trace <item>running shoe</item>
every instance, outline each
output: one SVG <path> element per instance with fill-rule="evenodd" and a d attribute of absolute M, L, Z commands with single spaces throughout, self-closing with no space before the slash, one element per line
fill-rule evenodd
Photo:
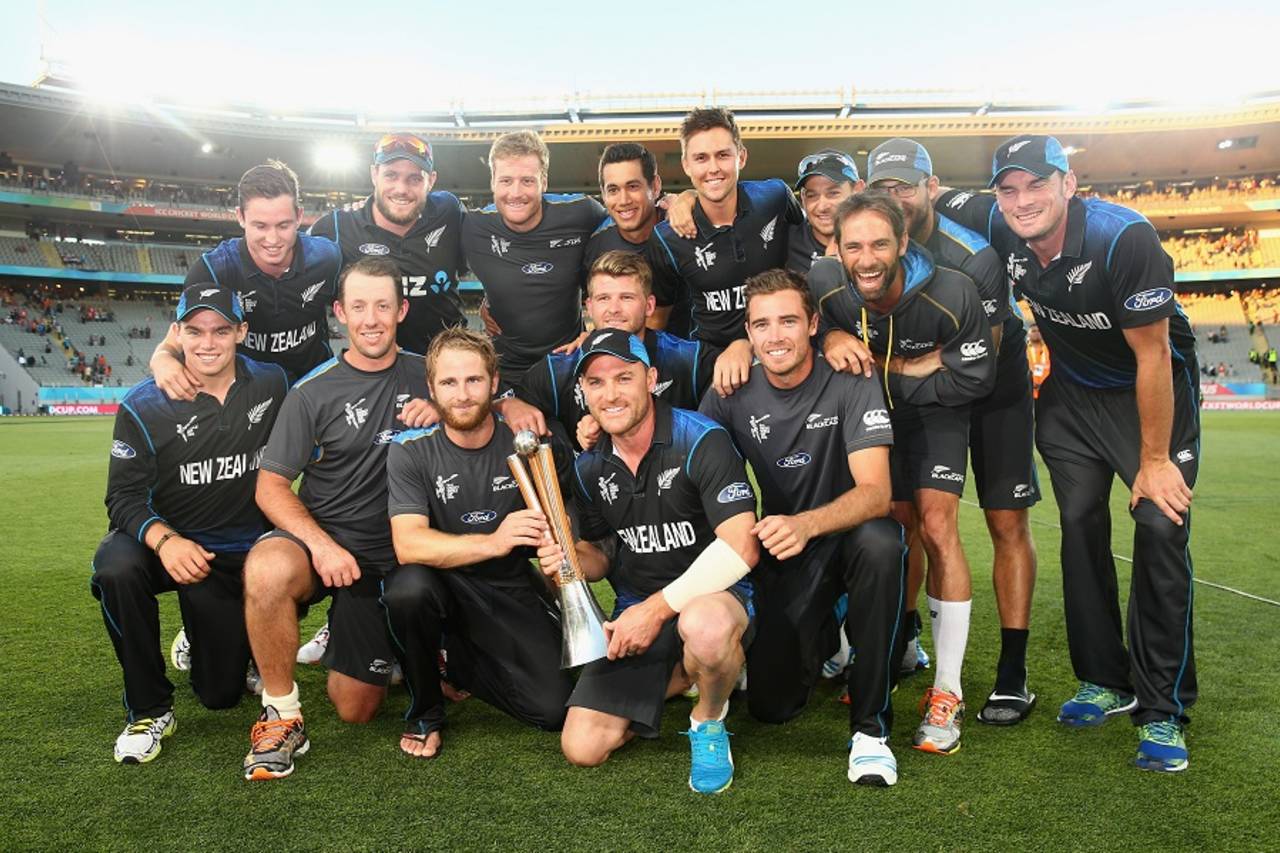
<path fill-rule="evenodd" d="M 852 662 L 854 657 L 854 651 L 851 646 L 842 625 L 838 630 L 839 640 L 839 647 L 836 653 L 822 664 L 822 678 L 829 679 L 835 678 L 842 674 Z"/>
<path fill-rule="evenodd" d="M 114 758 L 117 763 L 130 764 L 143 764 L 151 761 L 158 756 L 162 748 L 162 740 L 176 732 L 176 721 L 172 709 L 156 717 L 144 717 L 127 724 L 125 728 L 116 740 L 114 748 Z"/>
<path fill-rule="evenodd" d="M 320 663 L 329 643 L 330 633 L 327 621 L 315 634 L 312 639 L 300 647 L 296 656 L 297 663 L 304 664 L 316 664 Z"/>
<path fill-rule="evenodd" d="M 688 782 L 691 789 L 697 793 L 714 794 L 726 790 L 732 782 L 734 768 L 729 741 L 730 734 L 721 721 L 705 721 L 683 733 L 689 737 L 691 749 L 691 769 Z"/>
<path fill-rule="evenodd" d="M 1142 769 L 1160 772 L 1180 772 L 1186 770 L 1189 765 L 1188 751 L 1186 745 L 1183 728 L 1177 721 L 1171 719 L 1142 724 L 1138 729 L 1140 740 L 1135 765 Z"/>
<path fill-rule="evenodd" d="M 1131 711 L 1138 705 L 1134 696 L 1087 682 L 1081 682 L 1076 695 L 1062 705 L 1057 718 L 1058 722 L 1071 727 L 1090 727 L 1100 725 L 1109 717 Z"/>
<path fill-rule="evenodd" d="M 929 668 L 931 664 L 931 659 L 920 640 L 918 636 L 911 638 L 907 643 L 900 666 L 900 675 L 906 676 Z"/>
<path fill-rule="evenodd" d="M 914 735 L 913 744 L 916 749 L 937 754 L 949 755 L 959 750 L 961 732 L 960 725 L 965 709 L 964 703 L 956 694 L 931 686 L 925 693 L 921 701 L 922 721 Z"/>
<path fill-rule="evenodd" d="M 286 777 L 294 771 L 294 757 L 307 753 L 309 745 L 302 717 L 282 720 L 274 706 L 266 706 L 251 730 L 251 749 L 244 759 L 243 770 L 245 780 L 262 780 Z"/>
<path fill-rule="evenodd" d="M 248 665 L 245 678 L 245 689 L 247 693 L 257 696 L 261 696 L 263 692 L 263 685 L 261 676 L 255 662 L 251 659 Z"/>
<path fill-rule="evenodd" d="M 848 779 L 856 784 L 886 787 L 896 784 L 898 777 L 896 759 L 887 744 L 887 738 L 878 738 L 859 732 L 854 735 L 850 742 L 850 751 L 848 763 Z"/>
<path fill-rule="evenodd" d="M 179 671 L 189 671 L 191 667 L 190 652 L 190 645 L 184 627 L 177 634 L 171 644 L 170 653 L 170 659 L 175 669 Z"/>

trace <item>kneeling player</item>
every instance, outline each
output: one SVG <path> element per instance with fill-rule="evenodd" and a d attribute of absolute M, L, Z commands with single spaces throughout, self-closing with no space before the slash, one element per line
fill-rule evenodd
<path fill-rule="evenodd" d="M 240 301 L 233 291 L 211 283 L 186 288 L 179 303 L 172 337 L 179 343 L 186 366 L 202 383 L 193 400 L 170 400 L 152 378 L 131 389 L 116 417 L 106 500 L 112 528 L 94 555 L 91 589 L 102 605 L 104 621 L 124 673 L 127 726 L 115 742 L 115 761 L 144 764 L 159 755 L 162 739 L 174 732 L 173 686 L 166 677 L 160 649 L 157 594 L 176 590 L 183 619 L 191 637 L 200 639 L 191 651 L 191 682 L 198 699 L 210 709 L 236 706 L 244 688 L 250 646 L 244 627 L 242 569 L 246 553 L 264 529 L 264 519 L 252 499 L 259 459 L 288 386 L 284 370 L 235 354 L 248 329 Z"/>
<path fill-rule="evenodd" d="M 759 636 L 748 657 L 748 706 L 754 717 L 779 724 L 797 716 L 810 698 L 823 664 L 839 643 L 833 606 L 841 595 L 848 593 L 847 631 L 856 654 L 848 672 L 851 738 L 848 779 L 861 784 L 892 785 L 897 781 L 896 761 L 886 742 L 893 722 L 890 695 L 895 677 L 895 646 L 901 646 L 905 574 L 905 550 L 901 525 L 889 517 L 891 490 L 889 449 L 893 439 L 882 392 L 874 379 L 835 372 L 810 346 L 819 322 L 804 279 L 792 272 L 773 269 L 749 279 L 746 286 L 747 330 L 756 360 L 747 383 L 732 396 L 706 395 L 700 411 L 726 427 L 754 470 L 762 495 L 764 516 L 753 530 L 767 551 L 752 577 L 757 589 Z"/>
<path fill-rule="evenodd" d="M 412 398 L 426 398 L 422 357 L 396 350 L 396 327 L 408 309 L 400 289 L 400 270 L 389 260 L 370 257 L 345 268 L 339 280 L 335 314 L 347 327 L 349 348 L 299 381 L 289 393 L 265 451 L 257 489 L 257 502 L 276 527 L 255 545 L 245 564 L 246 624 L 264 685 L 262 715 L 251 731 L 252 747 L 243 765 L 246 779 L 271 779 L 292 773 L 294 757 L 309 749 L 294 672 L 299 610 L 332 595 L 329 622 L 334 631 L 322 662 L 329 668 L 328 694 L 345 722 L 371 721 L 385 696 L 393 656 L 380 599 L 382 577 L 396 565 L 387 511 L 386 453 L 397 432 L 397 415 Z M 301 475 L 303 484 L 295 496 L 290 484 Z"/>
<path fill-rule="evenodd" d="M 538 592 L 546 589 L 528 562 L 548 529 L 543 514 L 527 509 L 506 460 L 513 451 L 513 434 L 490 409 L 498 383 L 497 356 L 489 339 L 463 329 L 447 329 L 434 337 L 426 358 L 427 379 L 444 425 L 401 433 L 388 452 L 389 510 L 397 556 L 401 563 L 384 582 L 383 602 L 411 698 L 400 748 L 411 755 L 432 758 L 440 753 L 445 716 L 437 663 L 443 632 L 451 676 L 483 700 L 522 721 L 550 731 L 561 727 L 572 682 L 560 667 L 561 633 Z M 562 490 L 567 490 L 571 454 L 560 445 L 563 474 Z"/>
<path fill-rule="evenodd" d="M 571 697 L 562 738 L 563 753 L 573 765 L 596 766 L 636 736 L 657 737 L 665 699 L 697 683 L 701 696 L 690 717 L 692 765 L 688 783 L 695 792 L 716 793 L 731 785 L 733 768 L 724 718 L 752 631 L 752 589 L 745 577 L 758 558 L 758 542 L 752 534 L 755 502 L 743 465 L 724 429 L 695 413 L 673 408 L 653 397 L 656 376 L 643 343 L 618 329 L 591 336 L 576 371 L 590 410 L 605 432 L 598 445 L 576 459 L 575 491 L 582 517 L 582 541 L 576 544 L 584 573 L 592 581 L 608 575 L 616 594 L 616 608 L 605 628 L 609 638 L 608 657 L 586 666 Z M 545 545 L 538 552 L 548 575 L 562 558 L 558 546 Z"/>

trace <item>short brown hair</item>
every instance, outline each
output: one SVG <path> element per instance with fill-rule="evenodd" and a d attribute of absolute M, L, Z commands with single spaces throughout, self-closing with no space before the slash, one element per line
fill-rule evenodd
<path fill-rule="evenodd" d="M 494 160 L 532 155 L 538 158 L 544 183 L 548 176 L 550 155 L 547 146 L 537 134 L 530 130 L 518 130 L 501 135 L 493 142 L 488 157 L 488 165 L 492 175 Z"/>
<path fill-rule="evenodd" d="M 296 173 L 282 161 L 272 159 L 261 165 L 252 167 L 243 174 L 238 185 L 238 205 L 242 211 L 246 203 L 253 198 L 271 199 L 284 195 L 291 196 L 297 208 L 299 197 L 299 182 Z"/>
<path fill-rule="evenodd" d="M 404 300 L 401 284 L 401 271 L 398 265 L 389 258 L 373 256 L 365 256 L 356 262 L 343 268 L 339 276 L 335 298 L 340 303 L 344 302 L 345 284 L 349 276 L 354 273 L 376 278 L 384 277 L 388 278 L 393 282 L 397 306 L 402 304 Z"/>
<path fill-rule="evenodd" d="M 427 383 L 431 386 L 435 375 L 435 367 L 443 350 L 450 349 L 468 351 L 480 355 L 490 379 L 498 373 L 496 349 L 488 337 L 461 326 L 447 328 L 435 335 L 428 348 L 425 359 Z"/>
<path fill-rule="evenodd" d="M 614 277 L 632 276 L 640 283 L 643 295 L 648 298 L 652 293 L 652 271 L 645 259 L 639 253 L 614 249 L 606 252 L 598 257 L 592 264 L 589 270 L 587 282 L 587 296 L 592 295 L 592 284 L 596 276 L 600 275 Z"/>
<path fill-rule="evenodd" d="M 744 294 L 747 315 L 749 316 L 751 300 L 755 297 L 786 291 L 797 291 L 801 296 L 807 321 L 816 314 L 816 307 L 805 278 L 790 270 L 777 268 L 764 271 L 746 280 Z"/>
<path fill-rule="evenodd" d="M 727 130 L 731 135 L 736 148 L 741 150 L 743 146 L 741 134 L 733 113 L 725 108 L 696 108 L 687 115 L 682 122 L 680 130 L 681 151 L 685 151 L 689 138 L 698 133 L 718 128 Z"/>
<path fill-rule="evenodd" d="M 905 216 L 899 203 L 888 193 L 882 190 L 869 189 L 861 193 L 856 193 L 843 200 L 836 209 L 834 236 L 838 246 L 841 240 L 843 222 L 850 216 L 864 212 L 872 212 L 877 213 L 887 220 L 891 227 L 895 240 L 900 242 L 906 230 Z"/>

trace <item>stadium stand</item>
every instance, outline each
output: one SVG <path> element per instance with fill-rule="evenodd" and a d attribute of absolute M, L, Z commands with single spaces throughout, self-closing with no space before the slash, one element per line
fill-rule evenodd
<path fill-rule="evenodd" d="M 1257 269 L 1265 266 L 1258 233 L 1255 229 L 1213 229 L 1213 233 L 1162 235 L 1162 244 L 1174 261 L 1176 271 L 1204 271 Z"/>
<path fill-rule="evenodd" d="M 1246 381 L 1256 381 L 1261 377 L 1257 367 L 1250 363 L 1249 352 L 1254 345 L 1242 297 L 1233 291 L 1229 293 L 1204 294 L 1188 293 L 1179 294 L 1178 298 L 1190 320 L 1196 335 L 1202 373 L 1213 378 Z"/>

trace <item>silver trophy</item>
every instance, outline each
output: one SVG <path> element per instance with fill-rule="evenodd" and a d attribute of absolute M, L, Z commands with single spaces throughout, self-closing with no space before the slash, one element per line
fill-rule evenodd
<path fill-rule="evenodd" d="M 603 626 L 605 617 L 582 573 L 560 487 L 551 445 L 540 443 L 532 430 L 521 430 L 514 438 L 515 454 L 508 456 L 507 461 L 528 508 L 541 512 L 548 520 L 551 535 L 564 554 L 556 576 L 563 638 L 561 668 L 574 668 L 606 656 L 608 643 Z"/>

